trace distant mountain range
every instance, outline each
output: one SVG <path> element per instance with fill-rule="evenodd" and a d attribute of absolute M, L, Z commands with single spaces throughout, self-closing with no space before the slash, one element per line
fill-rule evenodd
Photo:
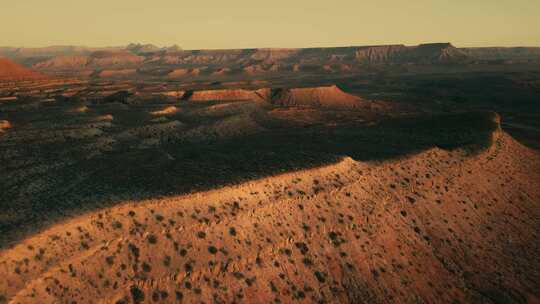
<path fill-rule="evenodd" d="M 173 78 L 204 76 L 204 75 L 223 76 L 235 74 L 244 74 L 251 75 L 286 72 L 321 72 L 326 73 L 355 71 L 366 66 L 391 65 L 405 65 L 491 63 L 540 62 L 540 48 L 517 47 L 513 48 L 457 48 L 449 43 L 431 43 L 414 46 L 394 45 L 291 49 L 239 49 L 217 50 L 183 50 L 178 46 L 160 47 L 150 44 L 130 44 L 124 47 L 109 47 L 97 48 L 74 46 L 55 46 L 40 48 L 22 48 L 0 47 L 0 54 L 28 67 L 50 74 L 109 78 L 139 75 L 143 77 L 164 77 Z"/>
<path fill-rule="evenodd" d="M 50 59 L 51 57 L 64 56 L 88 56 L 95 52 L 106 51 L 129 51 L 135 54 L 151 53 L 161 51 L 178 51 L 182 49 L 179 46 L 175 45 L 160 48 L 152 44 L 146 44 L 132 43 L 126 46 L 106 47 L 67 46 L 53 46 L 33 48 L 28 48 L 4 47 L 0 47 L 0 56 L 7 57 L 16 60 L 29 62 L 34 61 L 38 62 L 44 59 Z"/>

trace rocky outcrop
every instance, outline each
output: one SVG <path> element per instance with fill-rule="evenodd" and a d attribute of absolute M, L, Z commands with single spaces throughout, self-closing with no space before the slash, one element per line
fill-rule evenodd
<path fill-rule="evenodd" d="M 0 120 L 0 134 L 1 134 L 12 127 L 11 123 L 7 120 Z"/>

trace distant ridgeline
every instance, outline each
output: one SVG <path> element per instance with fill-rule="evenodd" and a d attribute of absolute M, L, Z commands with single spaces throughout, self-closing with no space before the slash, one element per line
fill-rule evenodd
<path fill-rule="evenodd" d="M 60 46 L 41 48 L 18 48 L 0 47 L 0 56 L 5 56 L 17 62 L 46 73 L 63 73 L 102 78 L 142 76 L 174 78 L 206 76 L 251 75 L 274 73 L 294 73 L 298 72 L 315 73 L 349 72 L 365 66 L 392 65 L 425 65 L 448 64 L 540 62 L 540 48 L 457 48 L 449 43 L 433 43 L 414 46 L 394 45 L 292 49 L 239 49 L 217 50 L 183 50 L 176 45 L 162 48 L 149 44 L 131 44 L 125 47 L 92 48 L 71 46 Z"/>

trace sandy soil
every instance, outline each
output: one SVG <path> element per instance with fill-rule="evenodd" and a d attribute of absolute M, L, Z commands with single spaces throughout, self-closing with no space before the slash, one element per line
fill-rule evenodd
<path fill-rule="evenodd" d="M 60 75 L 87 71 L 94 79 L 55 78 L 0 81 L 0 271 L 0 303 L 355 303 L 540 303 L 540 242 L 540 153 L 532 148 L 538 142 L 537 87 L 535 72 L 462 73 L 463 66 L 390 65 L 376 75 L 365 73 L 360 63 L 399 62 L 419 59 L 441 63 L 463 60 L 463 51 L 446 44 L 413 47 L 395 46 L 306 50 L 275 50 L 271 49 L 168 52 L 143 56 L 120 50 L 104 50 L 74 57 L 54 58 L 34 67 Z M 503 110 L 503 132 L 499 115 L 478 110 Z M 16 67 L 24 75 L 36 75 L 27 68 Z"/>
<path fill-rule="evenodd" d="M 477 155 L 461 150 L 447 151 L 435 148 L 411 156 L 380 162 L 358 162 L 346 157 L 335 164 L 283 174 L 206 192 L 141 201 L 127 201 L 122 205 L 85 215 L 56 225 L 0 253 L 0 293 L 11 303 L 61 303 L 243 302 L 406 303 L 415 302 L 438 303 L 461 302 L 534 302 L 540 299 L 538 284 L 540 280 L 538 253 L 540 182 L 540 154 L 522 146 L 502 131 L 496 130 L 490 147 Z"/>

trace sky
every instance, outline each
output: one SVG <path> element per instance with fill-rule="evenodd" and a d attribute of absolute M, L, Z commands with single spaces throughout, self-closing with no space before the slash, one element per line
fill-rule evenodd
<path fill-rule="evenodd" d="M 118 46 L 133 42 L 154 44 L 161 46 L 176 44 L 185 49 L 210 49 L 264 47 L 312 47 L 389 44 L 405 44 L 410 45 L 429 42 L 450 42 L 461 47 L 496 46 L 540 46 L 540 0 L 308 0 L 198 0 L 194 1 L 182 0 L 0 0 L 0 46 L 35 47 L 54 45 Z"/>

